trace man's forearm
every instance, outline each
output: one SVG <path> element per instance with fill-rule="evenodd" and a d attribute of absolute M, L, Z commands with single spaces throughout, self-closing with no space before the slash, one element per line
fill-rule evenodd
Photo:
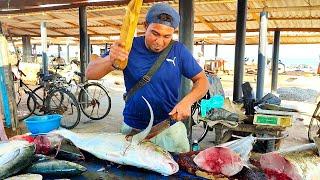
<path fill-rule="evenodd" d="M 203 97 L 204 97 L 208 90 L 208 86 L 206 82 L 202 80 L 199 80 L 199 82 L 195 82 L 193 85 L 193 87 L 190 93 L 186 95 L 183 99 L 184 100 L 191 103 L 192 104 L 197 101 Z"/>
<path fill-rule="evenodd" d="M 200 78 L 193 82 L 193 86 L 191 90 L 182 100 L 183 101 L 185 101 L 191 104 L 192 104 L 197 101 L 203 97 L 204 97 L 208 90 L 209 86 L 208 80 L 207 79 L 204 73 L 204 71 L 202 75 L 202 72 Z"/>
<path fill-rule="evenodd" d="M 112 68 L 112 63 L 109 59 L 109 56 L 108 56 L 104 58 L 99 57 L 94 60 L 93 60 L 89 63 L 87 68 L 86 71 L 86 78 L 89 80 L 96 80 L 100 79 L 110 72 L 114 70 L 113 66 Z"/>

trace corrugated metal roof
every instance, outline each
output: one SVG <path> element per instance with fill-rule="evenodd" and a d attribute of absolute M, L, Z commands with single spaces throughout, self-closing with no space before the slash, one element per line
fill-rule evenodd
<path fill-rule="evenodd" d="M 247 32 L 258 32 L 259 30 L 259 24 L 260 12 L 264 10 L 268 12 L 268 27 L 271 32 L 277 29 L 293 33 L 287 33 L 285 37 L 281 38 L 281 43 L 320 43 L 320 5 L 320 0 L 248 0 L 247 25 L 246 23 Z M 195 36 L 195 41 L 203 41 L 214 44 L 230 44 L 234 43 L 235 32 L 236 28 L 236 16 L 237 0 L 194 0 L 195 22 L 194 26 L 195 34 L 203 34 L 200 39 Z M 42 12 L 35 12 L 15 14 L 0 14 L 0 18 L 14 36 L 21 36 L 25 35 L 40 36 L 40 21 L 47 21 L 48 36 L 57 37 L 71 36 L 75 37 L 79 37 L 78 22 L 78 8 L 67 9 Z M 88 32 L 90 36 L 106 36 L 104 37 L 116 36 L 120 33 L 120 29 L 125 11 L 125 5 L 111 5 L 107 6 L 87 6 L 88 28 Z M 140 34 L 145 30 L 143 25 L 145 15 L 149 7 L 153 4 L 151 0 L 147 1 L 149 3 L 144 3 L 138 23 L 139 24 L 137 32 Z M 251 44 L 258 43 L 258 33 L 254 36 L 247 33 L 247 38 L 246 43 Z M 168 3 L 178 10 L 178 0 L 169 0 Z M 317 32 L 315 33 L 299 33 L 305 31 Z M 227 38 L 222 38 L 225 33 L 229 33 Z M 271 43 L 273 33 L 269 33 Z M 104 44 L 104 39 L 100 41 Z M 285 32 L 280 35 L 284 36 Z"/>

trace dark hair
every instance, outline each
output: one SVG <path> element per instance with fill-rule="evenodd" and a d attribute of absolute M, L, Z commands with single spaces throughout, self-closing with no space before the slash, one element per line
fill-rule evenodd
<path fill-rule="evenodd" d="M 163 21 L 170 22 L 170 24 L 173 20 L 172 16 L 169 15 L 165 13 L 161 13 L 163 14 L 159 14 L 157 18 L 161 21 Z"/>
<path fill-rule="evenodd" d="M 164 13 L 163 13 L 159 14 L 160 15 L 154 17 L 154 22 L 170 26 L 172 26 L 173 21 L 173 17 L 168 14 Z"/>

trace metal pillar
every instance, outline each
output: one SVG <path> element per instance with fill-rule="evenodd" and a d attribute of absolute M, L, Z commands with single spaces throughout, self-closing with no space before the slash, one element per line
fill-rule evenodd
<path fill-rule="evenodd" d="M 104 53 L 107 53 L 109 45 L 107 42 L 105 45 L 105 49 Z"/>
<path fill-rule="evenodd" d="M 31 61 L 36 62 L 37 58 L 36 44 L 34 44 L 32 48 L 32 52 L 33 60 Z"/>
<path fill-rule="evenodd" d="M 87 29 L 87 15 L 86 6 L 80 6 L 79 9 L 79 18 L 80 36 L 80 70 L 84 75 L 88 62 L 88 54 L 89 50 Z M 81 80 L 82 83 L 86 82 L 85 81 L 85 77 L 82 77 Z"/>
<path fill-rule="evenodd" d="M 242 93 L 241 90 L 241 86 L 243 82 L 244 61 L 245 44 L 246 28 L 247 7 L 247 0 L 239 0 L 241 1 L 237 1 L 237 13 L 236 34 L 236 39 L 235 54 L 234 75 L 233 97 L 233 100 L 237 100 L 241 98 Z"/>
<path fill-rule="evenodd" d="M 93 47 L 91 43 L 90 42 L 90 37 L 88 34 L 88 64 L 90 61 L 90 57 L 93 51 Z"/>
<path fill-rule="evenodd" d="M 41 22 L 41 37 L 42 53 L 42 62 L 43 68 L 42 66 L 43 74 L 46 75 L 48 74 L 48 58 L 46 52 L 47 54 L 47 35 L 46 22 Z"/>
<path fill-rule="evenodd" d="M 204 41 L 202 41 L 201 47 L 201 51 L 203 57 L 204 55 Z"/>
<path fill-rule="evenodd" d="M 271 90 L 272 92 L 276 92 L 277 90 L 278 71 L 279 55 L 280 37 L 280 31 L 275 31 L 274 34 L 273 50 L 272 61 L 272 75 Z"/>
<path fill-rule="evenodd" d="M 259 39 L 258 62 L 257 81 L 256 96 L 256 100 L 258 100 L 262 98 L 263 97 L 264 85 L 265 68 L 266 64 L 266 51 L 268 42 L 267 35 L 267 29 L 268 17 L 268 13 L 264 11 L 260 13 L 260 22 Z"/>
<path fill-rule="evenodd" d="M 216 44 L 215 49 L 215 61 L 217 59 L 218 55 L 218 44 Z"/>
<path fill-rule="evenodd" d="M 192 52 L 193 51 L 193 47 L 194 27 L 194 0 L 189 0 L 187 1 L 183 0 L 179 0 L 179 13 L 181 17 L 181 21 L 179 27 L 179 41 L 185 44 L 188 49 Z M 181 86 L 180 90 L 181 100 L 191 89 L 191 81 L 183 77 Z M 192 121 L 191 117 L 187 120 L 189 121 L 184 121 L 187 128 L 188 138 L 190 142 L 192 139 Z"/>
<path fill-rule="evenodd" d="M 69 65 L 70 62 L 70 46 L 68 43 L 66 46 L 67 49 L 66 54 L 66 58 Z"/>
<path fill-rule="evenodd" d="M 32 62 L 31 58 L 32 54 L 31 37 L 30 36 L 22 36 L 23 53 L 23 58 L 22 56 L 23 62 L 30 62 L 28 63 Z"/>
<path fill-rule="evenodd" d="M 61 46 L 62 45 L 58 44 L 58 56 L 60 59 L 61 55 Z"/>

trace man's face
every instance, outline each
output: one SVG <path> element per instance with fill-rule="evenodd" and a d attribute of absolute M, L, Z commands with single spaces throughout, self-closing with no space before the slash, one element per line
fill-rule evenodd
<path fill-rule="evenodd" d="M 149 24 L 151 25 L 146 25 L 145 42 L 146 45 L 148 49 L 152 50 L 151 51 L 159 53 L 160 52 L 166 48 L 172 39 L 173 34 L 174 32 L 174 28 L 162 24 L 154 23 Z"/>

